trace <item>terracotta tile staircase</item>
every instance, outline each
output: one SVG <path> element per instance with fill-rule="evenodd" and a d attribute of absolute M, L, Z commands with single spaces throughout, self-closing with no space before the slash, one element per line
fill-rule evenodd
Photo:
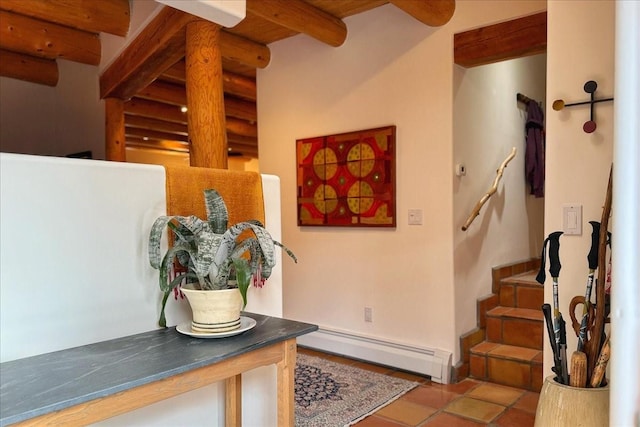
<path fill-rule="evenodd" d="M 457 370 L 458 379 L 467 375 L 476 379 L 538 392 L 542 388 L 543 376 L 543 334 L 545 329 L 541 306 L 544 300 L 544 288 L 534 280 L 540 263 L 538 259 L 495 268 L 492 271 L 492 294 L 477 300 L 478 327 L 460 338 L 463 357 L 462 363 Z"/>

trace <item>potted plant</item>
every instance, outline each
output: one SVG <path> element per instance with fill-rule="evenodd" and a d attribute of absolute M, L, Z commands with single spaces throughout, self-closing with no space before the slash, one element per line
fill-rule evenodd
<path fill-rule="evenodd" d="M 258 220 L 243 221 L 228 228 L 228 212 L 225 202 L 215 189 L 204 190 L 204 195 L 207 217 L 206 221 L 194 216 L 162 216 L 156 219 L 151 229 L 149 239 L 149 257 L 151 266 L 159 271 L 159 287 L 164 294 L 159 322 L 160 327 L 166 327 L 165 307 L 169 296 L 172 292 L 184 292 L 192 308 L 194 323 L 204 325 L 218 324 L 224 327 L 237 320 L 230 318 L 236 315 L 238 320 L 240 311 L 247 303 L 247 292 L 252 278 L 255 285 L 261 287 L 270 275 L 276 262 L 275 253 L 275 246 L 279 246 L 297 263 L 297 258 L 289 249 L 274 239 Z M 232 310 L 236 313 L 226 320 L 220 317 L 222 311 L 219 307 L 208 310 L 209 314 L 214 316 L 214 320 L 201 318 L 201 309 L 193 309 L 196 302 L 196 293 L 209 300 L 227 293 L 239 301 Z M 161 240 L 165 229 L 171 230 L 173 237 L 173 242 L 161 257 Z"/>

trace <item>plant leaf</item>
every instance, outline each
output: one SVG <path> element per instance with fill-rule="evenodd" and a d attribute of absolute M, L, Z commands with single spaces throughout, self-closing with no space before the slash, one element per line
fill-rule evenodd
<path fill-rule="evenodd" d="M 250 284 L 251 278 L 251 270 L 249 264 L 247 260 L 243 258 L 233 259 L 234 270 L 235 268 L 236 277 L 238 288 L 243 299 L 243 309 L 247 304 L 247 292 Z"/>
<path fill-rule="evenodd" d="M 228 224 L 228 211 L 225 202 L 219 193 L 214 189 L 208 189 L 204 191 L 205 204 L 208 222 L 211 229 L 214 233 L 222 235 L 227 230 Z"/>

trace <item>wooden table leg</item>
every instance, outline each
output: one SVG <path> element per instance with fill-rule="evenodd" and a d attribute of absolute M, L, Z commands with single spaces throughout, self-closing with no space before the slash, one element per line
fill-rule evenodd
<path fill-rule="evenodd" d="M 291 339 L 282 343 L 283 347 L 283 359 L 276 364 L 277 368 L 277 400 L 278 422 L 278 427 L 293 427 L 295 423 L 295 410 L 294 381 L 297 349 L 296 344 L 296 339 Z"/>
<path fill-rule="evenodd" d="M 241 427 L 242 423 L 242 383 L 241 374 L 225 379 L 225 427 Z"/>

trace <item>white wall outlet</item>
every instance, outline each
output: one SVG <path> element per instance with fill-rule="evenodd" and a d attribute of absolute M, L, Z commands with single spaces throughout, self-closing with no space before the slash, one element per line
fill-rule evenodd
<path fill-rule="evenodd" d="M 576 204 L 564 204 L 562 208 L 562 217 L 563 231 L 565 235 L 582 235 L 582 205 Z"/>
<path fill-rule="evenodd" d="M 408 224 L 411 225 L 422 225 L 423 221 L 423 211 L 420 209 L 409 209 L 408 212 Z"/>
<path fill-rule="evenodd" d="M 373 317 L 372 310 L 374 310 L 370 307 L 365 307 L 364 310 L 364 318 L 365 322 L 373 322 Z"/>

